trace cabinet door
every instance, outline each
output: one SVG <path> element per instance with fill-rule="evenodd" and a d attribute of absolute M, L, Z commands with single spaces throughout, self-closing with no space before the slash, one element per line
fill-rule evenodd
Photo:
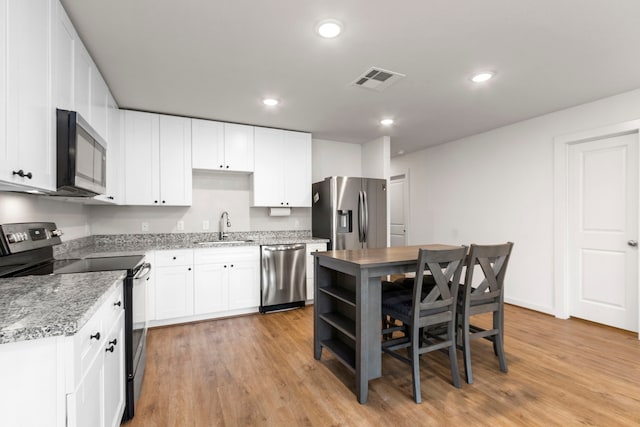
<path fill-rule="evenodd" d="M 104 351 L 100 351 L 96 356 L 87 371 L 85 376 L 75 392 L 67 395 L 67 419 L 69 427 L 102 426 L 102 399 L 103 385 Z"/>
<path fill-rule="evenodd" d="M 159 136 L 160 146 L 160 165 L 159 169 L 160 189 L 160 205 L 190 206 L 192 201 L 192 178 L 191 155 L 191 119 L 182 117 L 160 115 L 160 132 Z"/>
<path fill-rule="evenodd" d="M 13 159 L 8 158 L 10 146 L 7 137 L 6 107 L 7 91 L 7 51 L 6 47 L 7 41 L 7 34 L 6 30 L 0 30 L 0 101 L 0 117 L 0 180 L 7 180 L 12 179 L 11 170 L 11 162 Z M 0 0 L 0 27 L 6 29 L 8 16 L 7 11 L 8 0 Z"/>
<path fill-rule="evenodd" d="M 255 166 L 253 178 L 253 206 L 285 206 L 284 192 L 283 171 L 285 164 L 284 156 L 287 158 L 286 165 L 289 165 L 288 156 L 283 155 L 283 130 L 255 127 Z"/>
<path fill-rule="evenodd" d="M 0 156 L 0 179 L 17 184 L 41 189 L 54 190 L 56 185 L 52 123 L 54 115 L 51 109 L 50 55 L 51 51 L 51 18 L 52 0 L 8 0 L 7 7 L 1 12 L 7 16 L 0 32 L 4 32 L 6 52 L 6 98 L 2 97 L 2 103 L 6 102 L 6 139 L 3 143 L 5 151 Z M 22 177 L 12 172 L 20 170 L 27 176 Z"/>
<path fill-rule="evenodd" d="M 307 244 L 306 247 L 307 254 L 306 261 L 306 271 L 307 285 L 306 289 L 307 293 L 306 298 L 308 300 L 314 300 L 314 257 L 312 254 L 319 251 L 326 251 L 326 246 L 325 242 L 320 244 Z"/>
<path fill-rule="evenodd" d="M 215 170 L 225 170 L 224 157 L 224 124 L 220 122 L 197 119 L 192 119 L 192 166 L 194 169 Z"/>
<path fill-rule="evenodd" d="M 83 45 L 78 39 L 75 44 L 74 59 L 75 66 L 74 81 L 74 100 L 75 110 L 87 121 L 91 124 L 91 98 L 92 70 L 93 64 L 91 58 Z"/>
<path fill-rule="evenodd" d="M 254 126 L 224 123 L 224 148 L 225 170 L 250 172 L 254 171 Z"/>
<path fill-rule="evenodd" d="M 125 204 L 130 205 L 158 205 L 160 201 L 159 174 L 159 117 L 155 114 L 132 111 L 125 111 L 125 139 L 124 152 L 125 174 Z"/>
<path fill-rule="evenodd" d="M 74 110 L 74 47 L 77 37 L 76 33 L 63 7 L 59 2 L 55 2 L 55 15 L 53 31 L 53 51 L 52 55 L 53 59 L 53 107 L 63 109 Z"/>
<path fill-rule="evenodd" d="M 107 157 L 107 199 L 114 203 L 119 204 L 122 202 L 123 190 L 123 179 L 122 169 L 123 161 L 121 153 L 122 147 L 122 114 L 113 98 L 109 97 L 107 121 L 107 138 L 108 142 Z"/>
<path fill-rule="evenodd" d="M 122 418 L 125 402 L 125 363 L 124 340 L 124 311 L 119 316 L 108 336 L 108 341 L 105 342 L 104 367 L 104 398 L 103 403 L 104 427 L 118 427 Z"/>
<path fill-rule="evenodd" d="M 307 133 L 288 131 L 283 131 L 284 135 L 283 142 L 283 157 L 286 157 L 285 165 L 282 169 L 284 175 L 283 179 L 284 189 L 284 201 L 286 206 L 307 207 L 311 207 L 311 187 L 312 183 L 311 164 L 311 135 Z"/>
<path fill-rule="evenodd" d="M 109 144 L 107 137 L 107 110 L 109 91 L 107 86 L 96 66 L 92 62 L 91 83 L 91 119 L 89 123 L 100 136 L 107 141 L 107 148 Z"/>
<path fill-rule="evenodd" d="M 229 264 L 221 263 L 216 263 L 212 264 L 204 264 L 194 266 L 194 312 L 196 315 L 223 311 L 228 309 L 228 288 L 227 284 L 228 276 Z"/>
<path fill-rule="evenodd" d="M 230 262 L 228 270 L 229 310 L 256 307 L 260 305 L 260 282 L 259 265 L 257 262 L 244 261 L 236 263 Z"/>
<path fill-rule="evenodd" d="M 193 274 L 192 267 L 184 266 L 176 266 L 174 267 L 159 267 L 156 269 L 155 282 L 155 314 L 156 320 L 168 319 L 178 317 L 188 316 L 193 314 Z"/>

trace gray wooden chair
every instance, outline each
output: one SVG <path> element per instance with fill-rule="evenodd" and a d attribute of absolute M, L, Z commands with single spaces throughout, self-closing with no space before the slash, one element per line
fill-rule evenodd
<path fill-rule="evenodd" d="M 470 245 L 469 255 L 466 262 L 465 280 L 458 298 L 458 311 L 457 332 L 459 344 L 464 354 L 465 378 L 467 383 L 473 383 L 470 341 L 474 339 L 485 338 L 493 343 L 494 353 L 498 358 L 501 371 L 506 373 L 508 370 L 504 352 L 504 279 L 513 244 L 512 242 L 497 245 Z M 484 313 L 493 313 L 492 329 L 484 329 L 471 324 L 472 317 Z M 476 275 L 479 271 L 484 276 L 479 281 Z M 479 284 L 474 286 L 474 276 Z"/>
<path fill-rule="evenodd" d="M 421 403 L 419 367 L 420 355 L 437 350 L 448 349 L 451 367 L 453 383 L 456 387 L 460 388 L 460 381 L 457 362 L 455 330 L 457 299 L 460 277 L 468 247 L 463 246 L 453 250 L 428 250 L 420 249 L 417 265 L 416 278 L 412 292 L 391 292 L 382 295 L 382 314 L 401 321 L 405 332 L 404 336 L 387 340 L 382 342 L 383 351 L 412 366 L 413 392 L 416 403 Z M 428 270 L 433 276 L 435 285 L 426 292 L 423 277 Z M 409 349 L 407 357 L 400 353 L 401 349 Z M 436 334 L 431 334 L 429 330 L 437 330 Z M 387 331 L 383 328 L 383 334 Z"/>

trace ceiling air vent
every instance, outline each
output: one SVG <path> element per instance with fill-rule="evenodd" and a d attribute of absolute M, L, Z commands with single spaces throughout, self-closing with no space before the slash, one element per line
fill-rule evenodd
<path fill-rule="evenodd" d="M 372 67 L 356 79 L 352 84 L 353 85 L 369 89 L 372 89 L 380 92 L 396 82 L 397 81 L 406 76 L 403 74 L 374 67 Z"/>

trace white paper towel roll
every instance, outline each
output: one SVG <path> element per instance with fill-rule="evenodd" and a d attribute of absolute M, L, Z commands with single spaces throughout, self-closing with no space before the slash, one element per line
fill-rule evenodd
<path fill-rule="evenodd" d="M 270 208 L 269 216 L 290 216 L 291 212 L 291 208 L 283 208 L 277 207 L 275 208 Z"/>

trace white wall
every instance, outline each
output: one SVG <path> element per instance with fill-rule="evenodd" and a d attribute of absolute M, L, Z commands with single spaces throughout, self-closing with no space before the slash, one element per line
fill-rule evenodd
<path fill-rule="evenodd" d="M 410 229 L 409 244 L 432 243 L 495 243 L 509 240 L 515 243 L 506 283 L 505 296 L 509 302 L 549 313 L 554 313 L 553 251 L 553 139 L 557 136 L 640 118 L 640 89 L 515 124 L 392 159 L 391 174 L 401 173 L 408 169 L 410 173 Z"/>
<path fill-rule="evenodd" d="M 312 142 L 312 182 L 319 182 L 330 176 L 362 176 L 362 171 L 361 167 L 362 161 L 362 146 L 358 144 L 345 143 L 333 141 L 314 139 Z"/>
<path fill-rule="evenodd" d="M 141 233 L 141 222 L 149 222 L 149 233 L 168 233 L 183 232 L 177 229 L 177 221 L 184 221 L 184 232 L 199 232 L 203 231 L 203 221 L 209 221 L 209 231 L 217 232 L 219 228 L 219 219 L 223 211 L 228 211 L 231 222 L 230 231 L 310 230 L 311 226 L 310 217 L 310 208 L 293 208 L 291 217 L 269 217 L 267 208 L 250 208 L 250 175 L 244 174 L 210 173 L 200 171 L 193 174 L 193 199 L 191 207 L 92 206 L 90 209 L 92 234 Z"/>
<path fill-rule="evenodd" d="M 52 200 L 41 196 L 18 193 L 0 193 L 0 224 L 19 222 L 36 222 L 40 221 L 47 222 L 54 221 L 64 233 L 61 240 L 66 241 L 90 235 L 89 218 L 87 208 L 83 205 L 76 203 L 65 201 Z"/>
<path fill-rule="evenodd" d="M 362 175 L 357 175 L 369 178 L 390 179 L 390 137 L 385 136 L 369 142 L 362 145 Z"/>

